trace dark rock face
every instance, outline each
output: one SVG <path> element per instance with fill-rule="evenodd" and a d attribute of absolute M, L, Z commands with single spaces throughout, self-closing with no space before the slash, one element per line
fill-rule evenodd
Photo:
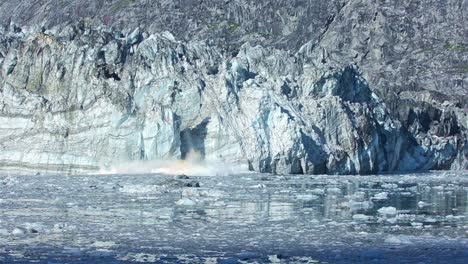
<path fill-rule="evenodd" d="M 290 1 L 216 0 L 172 1 L 126 0 L 104 1 L 6 1 L 0 5 L 0 75 L 0 166 L 71 171 L 112 165 L 123 161 L 184 158 L 193 150 L 199 151 L 202 158 L 248 164 L 252 170 L 275 173 L 318 174 L 361 174 L 438 169 L 467 169 L 468 87 L 468 37 L 466 15 L 468 3 L 462 0 L 382 1 L 377 4 L 366 1 Z"/>
<path fill-rule="evenodd" d="M 133 29 L 139 26 L 146 31 L 155 32 L 168 31 L 175 35 L 177 39 L 185 41 L 202 40 L 207 40 L 220 46 L 229 47 L 233 52 L 237 49 L 246 41 L 253 41 L 270 46 L 281 47 L 295 50 L 311 39 L 316 39 L 343 4 L 341 1 L 294 0 L 290 1 L 278 0 L 263 2 L 252 0 L 108 0 L 64 0 L 58 4 L 52 0 L 33 0 L 28 2 L 20 3 L 13 1 L 3 1 L 0 6 L 3 23 L 11 19 L 23 25 L 43 25 L 47 28 L 58 25 L 68 24 L 73 21 L 78 21 L 84 18 L 92 18 L 95 22 L 122 29 Z"/>

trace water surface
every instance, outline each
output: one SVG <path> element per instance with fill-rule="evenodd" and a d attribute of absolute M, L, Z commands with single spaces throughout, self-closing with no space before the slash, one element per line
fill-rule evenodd
<path fill-rule="evenodd" d="M 144 262 L 175 263 L 236 263 L 240 261 L 263 263 L 323 263 L 418 263 L 466 263 L 468 259 L 468 233 L 467 214 L 468 173 L 445 173 L 381 176 L 280 176 L 258 174 L 200 177 L 182 177 L 158 175 L 120 175 L 50 176 L 0 175 L 0 262 L 79 263 L 121 263 Z"/>

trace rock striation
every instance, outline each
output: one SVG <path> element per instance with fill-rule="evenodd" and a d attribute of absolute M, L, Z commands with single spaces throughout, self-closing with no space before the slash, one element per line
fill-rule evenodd
<path fill-rule="evenodd" d="M 468 10 L 467 1 L 412 1 L 401 3 L 386 1 L 375 4 L 364 1 L 273 1 L 262 3 L 255 1 L 200 1 L 185 5 L 180 1 L 91 1 L 102 7 L 93 9 L 77 8 L 87 1 L 62 1 L 63 5 L 51 6 L 52 1 L 29 1 L 14 5 L 17 1 L 7 0 L 0 4 L 4 27 L 0 27 L 0 168 L 5 169 L 22 168 L 71 172 L 94 169 L 131 161 L 186 158 L 194 149 L 206 160 L 245 164 L 254 171 L 284 174 L 365 174 L 402 171 L 468 169 L 468 87 L 468 33 L 464 10 Z M 158 20 L 150 19 L 145 9 L 161 15 Z M 36 5 L 40 6 L 35 13 L 24 12 Z M 210 6 L 205 13 L 198 7 Z M 12 22 L 14 12 L 21 15 Z"/>

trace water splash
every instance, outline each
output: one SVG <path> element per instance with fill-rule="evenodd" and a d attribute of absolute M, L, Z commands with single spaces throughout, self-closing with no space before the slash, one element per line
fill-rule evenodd
<path fill-rule="evenodd" d="M 249 172 L 247 165 L 241 164 L 230 164 L 223 162 L 211 160 L 205 160 L 199 152 L 192 151 L 182 160 L 164 160 L 144 161 L 130 162 L 112 166 L 109 168 L 103 168 L 98 171 L 98 174 L 157 174 L 178 175 L 183 174 L 189 176 L 222 176 Z"/>

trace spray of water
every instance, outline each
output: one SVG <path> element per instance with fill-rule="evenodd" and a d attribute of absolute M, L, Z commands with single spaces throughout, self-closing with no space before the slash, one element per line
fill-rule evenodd
<path fill-rule="evenodd" d="M 186 129 L 180 132 L 181 145 L 180 147 L 182 159 L 178 160 L 163 160 L 143 161 L 121 164 L 113 166 L 109 169 L 101 169 L 99 173 L 104 174 L 146 174 L 150 173 L 175 175 L 184 174 L 190 176 L 207 176 L 226 175 L 244 173 L 248 173 L 248 165 L 230 164 L 216 160 L 206 160 L 204 156 L 205 139 L 207 135 L 206 124 L 204 125 L 199 125 L 191 129 Z"/>
<path fill-rule="evenodd" d="M 101 169 L 98 173 L 103 174 L 157 174 L 178 175 L 183 174 L 189 176 L 222 176 L 243 173 L 248 173 L 248 166 L 237 164 L 229 164 L 217 161 L 204 160 L 200 153 L 191 150 L 183 160 L 165 160 L 143 161 L 125 163 Z"/>

